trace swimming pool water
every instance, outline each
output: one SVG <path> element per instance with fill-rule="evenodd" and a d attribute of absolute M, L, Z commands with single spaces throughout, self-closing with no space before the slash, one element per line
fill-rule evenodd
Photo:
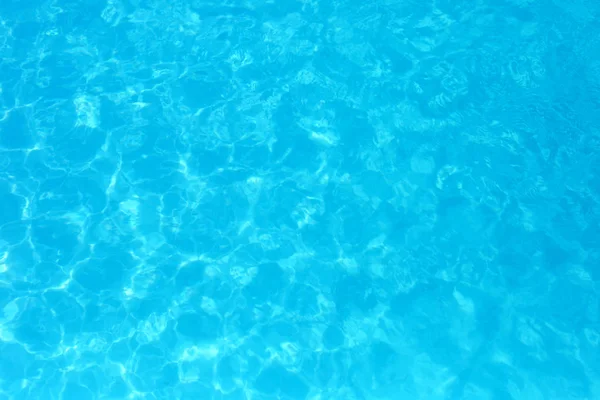
<path fill-rule="evenodd" d="M 600 2 L 588 0 L 363 1 L 353 0 L 208 1 L 181 0 L 3 0 L 0 4 L 0 399 L 378 400 L 431 399 L 600 399 Z"/>

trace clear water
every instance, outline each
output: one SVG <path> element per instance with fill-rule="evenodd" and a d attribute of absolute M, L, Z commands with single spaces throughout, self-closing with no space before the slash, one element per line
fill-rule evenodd
<path fill-rule="evenodd" d="M 0 399 L 380 400 L 385 399 L 600 399 L 600 2 L 589 0 L 349 1 L 38 0 L 2 0 L 0 8 Z"/>

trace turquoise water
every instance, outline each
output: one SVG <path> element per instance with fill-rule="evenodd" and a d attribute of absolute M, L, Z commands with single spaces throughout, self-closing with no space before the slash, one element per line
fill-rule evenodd
<path fill-rule="evenodd" d="M 329 1 L 33 0 L 0 1 L 0 399 L 170 399 L 209 400 L 600 399 L 600 2 L 588 0 Z"/>

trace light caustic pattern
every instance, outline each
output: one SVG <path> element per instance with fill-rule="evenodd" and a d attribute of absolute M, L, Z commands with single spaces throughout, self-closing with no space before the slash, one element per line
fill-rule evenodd
<path fill-rule="evenodd" d="M 54 0 L 0 1 L 0 399 L 212 399 L 216 400 L 549 399 L 600 399 L 600 32 L 600 2 L 587 0 L 334 1 Z"/>

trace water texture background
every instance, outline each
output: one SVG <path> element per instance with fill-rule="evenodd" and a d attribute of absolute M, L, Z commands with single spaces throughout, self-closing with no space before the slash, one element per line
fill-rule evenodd
<path fill-rule="evenodd" d="M 0 4 L 0 399 L 380 400 L 385 399 L 600 399 L 600 2 L 591 0 L 345 1 L 3 0 Z"/>

